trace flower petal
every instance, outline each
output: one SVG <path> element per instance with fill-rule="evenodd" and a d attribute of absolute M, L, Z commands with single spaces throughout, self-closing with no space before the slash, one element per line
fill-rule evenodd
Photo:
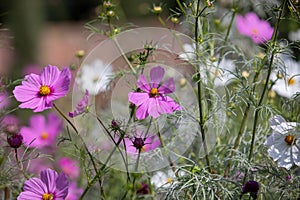
<path fill-rule="evenodd" d="M 168 80 L 164 82 L 164 84 L 159 87 L 158 90 L 160 94 L 166 94 L 173 93 L 175 90 L 175 85 L 174 80 L 175 79 L 172 78 L 168 79 Z"/>
<path fill-rule="evenodd" d="M 25 181 L 23 189 L 25 190 L 23 191 L 28 191 L 34 193 L 38 195 L 42 196 L 42 194 L 47 193 L 49 192 L 47 188 L 47 185 L 40 179 L 36 178 L 32 178 L 30 179 L 26 181 Z"/>
<path fill-rule="evenodd" d="M 57 172 L 49 168 L 48 168 L 45 170 L 41 171 L 41 176 L 40 174 L 41 179 L 45 184 L 47 186 L 48 192 L 53 193 L 56 191 L 56 180 L 58 177 L 58 176 Z"/>
<path fill-rule="evenodd" d="M 57 178 L 56 181 L 56 188 L 55 195 L 56 193 L 56 198 L 60 198 L 65 199 L 68 194 L 68 192 L 69 182 L 67 177 L 64 173 L 60 173 Z"/>
<path fill-rule="evenodd" d="M 140 120 L 144 119 L 149 116 L 148 110 L 149 106 L 149 105 L 148 101 L 146 101 L 138 107 L 136 111 L 136 116 L 138 120 Z"/>
<path fill-rule="evenodd" d="M 139 106 L 143 104 L 149 100 L 149 98 L 150 98 L 148 93 L 136 92 L 130 92 L 128 95 L 129 101 L 137 106 Z"/>
<path fill-rule="evenodd" d="M 164 68 L 163 68 L 159 66 L 157 67 L 155 67 L 151 69 L 150 74 L 150 84 L 151 88 L 157 88 L 160 83 L 161 82 L 165 72 Z"/>
<path fill-rule="evenodd" d="M 150 92 L 151 89 L 147 81 L 146 77 L 142 74 L 142 76 L 141 74 L 137 82 L 137 87 L 144 91 L 149 92 Z"/>
<path fill-rule="evenodd" d="M 48 66 L 44 68 L 42 73 L 41 75 L 41 79 L 42 85 L 44 85 L 49 86 L 49 87 L 53 85 L 53 83 L 55 83 L 58 78 L 59 77 L 61 72 L 59 70 L 56 66 L 48 65 Z"/>
<path fill-rule="evenodd" d="M 29 191 L 23 191 L 25 192 L 21 192 L 17 199 L 18 200 L 41 200 L 42 198 L 42 194 L 37 194 L 33 192 Z"/>

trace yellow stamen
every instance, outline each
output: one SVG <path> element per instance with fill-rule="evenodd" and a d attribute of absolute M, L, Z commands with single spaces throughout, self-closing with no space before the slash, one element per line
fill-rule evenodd
<path fill-rule="evenodd" d="M 169 177 L 168 179 L 167 177 L 167 181 L 165 182 L 170 183 L 172 182 L 172 178 Z"/>
<path fill-rule="evenodd" d="M 141 149 L 141 150 L 139 151 L 144 152 L 146 151 L 145 144 Z"/>
<path fill-rule="evenodd" d="M 289 80 L 288 78 L 288 85 L 291 86 L 295 84 L 296 82 L 294 78 L 292 76 Z"/>
<path fill-rule="evenodd" d="M 49 138 L 49 134 L 46 132 L 45 132 L 41 134 L 41 139 L 44 140 L 48 139 Z"/>
<path fill-rule="evenodd" d="M 42 200 L 53 200 L 53 195 L 51 194 L 46 193 L 42 195 Z"/>
<path fill-rule="evenodd" d="M 294 141 L 294 136 L 293 135 L 289 135 L 285 137 L 285 141 L 288 145 L 292 145 Z"/>
<path fill-rule="evenodd" d="M 49 94 L 50 94 L 51 91 L 49 86 L 45 85 L 42 85 L 40 88 L 39 93 L 40 95 L 45 96 Z"/>
<path fill-rule="evenodd" d="M 158 89 L 156 88 L 151 88 L 150 95 L 152 97 L 154 97 L 158 95 L 159 93 L 158 94 Z"/>

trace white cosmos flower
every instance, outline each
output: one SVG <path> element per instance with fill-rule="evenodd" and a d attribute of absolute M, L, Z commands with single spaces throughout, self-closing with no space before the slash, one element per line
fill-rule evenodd
<path fill-rule="evenodd" d="M 300 92 L 300 62 L 296 62 L 296 61 L 290 58 L 283 58 L 282 60 L 286 67 L 285 70 L 285 75 L 280 72 L 274 72 L 271 75 L 271 80 L 276 81 L 272 89 L 276 92 L 281 96 L 285 97 L 290 98 L 298 92 Z M 283 77 L 278 78 L 278 73 L 280 73 L 281 74 L 279 75 Z"/>
<path fill-rule="evenodd" d="M 300 167 L 300 137 L 299 124 L 295 122 L 286 122 L 285 119 L 278 115 L 276 115 L 270 119 L 270 126 L 273 131 L 271 135 L 267 139 L 265 143 L 266 146 L 269 146 L 268 153 L 278 164 L 279 167 L 283 167 L 289 170 L 294 164 Z"/>
<path fill-rule="evenodd" d="M 97 59 L 92 62 L 93 63 L 83 65 L 80 70 L 79 74 L 80 75 L 76 77 L 76 83 L 80 86 L 83 91 L 88 90 L 90 95 L 97 95 L 99 92 L 107 90 L 108 85 L 110 81 L 111 75 L 113 74 L 112 70 L 113 71 L 111 66 L 104 63 L 101 60 Z"/>
<path fill-rule="evenodd" d="M 163 187 L 166 188 L 170 187 L 170 186 L 172 182 L 175 177 L 175 173 L 171 170 L 166 171 L 168 172 L 159 171 L 155 172 L 151 179 L 151 184 L 155 186 L 157 188 Z"/>
<path fill-rule="evenodd" d="M 292 41 L 296 41 L 300 40 L 300 29 L 299 29 L 294 32 L 290 32 L 288 36 L 288 38 Z"/>

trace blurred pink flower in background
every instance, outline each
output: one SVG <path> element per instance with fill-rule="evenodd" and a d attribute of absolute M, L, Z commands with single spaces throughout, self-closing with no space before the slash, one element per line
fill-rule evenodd
<path fill-rule="evenodd" d="M 25 126 L 21 128 L 21 131 L 20 131 L 23 136 L 25 145 L 31 147 L 36 147 L 40 149 L 45 147 L 46 146 L 52 146 L 56 140 L 56 136 L 62 131 L 62 125 L 63 125 L 62 121 L 58 116 L 53 113 L 49 113 L 47 117 L 47 122 L 45 116 L 41 115 L 35 115 L 30 118 L 29 123 L 30 126 L 28 127 Z"/>
<path fill-rule="evenodd" d="M 68 91 L 71 77 L 71 74 L 69 68 L 65 68 L 61 71 L 55 66 L 49 65 L 43 69 L 42 75 L 33 74 L 27 75 L 22 82 L 22 85 L 16 86 L 13 92 L 16 99 L 22 103 L 18 106 L 21 108 L 26 108 L 33 109 L 34 112 L 40 112 L 50 108 L 53 106 L 53 101 L 66 95 Z"/>
<path fill-rule="evenodd" d="M 257 15 L 253 12 L 248 12 L 244 17 L 240 15 L 237 16 L 237 28 L 240 33 L 240 34 L 245 35 L 251 38 L 255 43 L 260 44 L 265 42 L 266 41 L 271 39 L 274 30 L 267 21 L 263 20 L 260 20 Z"/>
<path fill-rule="evenodd" d="M 24 76 L 27 75 L 32 74 L 30 73 L 37 74 L 41 74 L 43 69 L 38 65 L 36 64 L 30 64 L 23 67 L 22 73 Z"/>
<path fill-rule="evenodd" d="M 39 175 L 41 172 L 42 171 L 48 168 L 54 168 L 53 161 L 48 157 L 36 157 L 38 158 L 31 159 L 28 163 L 28 172 L 32 173 L 36 175 Z"/>
<path fill-rule="evenodd" d="M 78 200 L 83 192 L 83 189 L 78 187 L 76 183 L 75 182 L 71 182 L 69 186 L 69 189 L 68 194 L 65 200 Z"/>
<path fill-rule="evenodd" d="M 76 179 L 80 174 L 80 170 L 79 165 L 77 161 L 67 157 L 63 157 L 58 160 L 58 164 L 63 172 L 68 175 L 71 179 Z"/>
<path fill-rule="evenodd" d="M 0 91 L 0 109 L 4 109 L 8 106 L 10 102 L 9 103 L 8 95 L 6 91 Z"/>

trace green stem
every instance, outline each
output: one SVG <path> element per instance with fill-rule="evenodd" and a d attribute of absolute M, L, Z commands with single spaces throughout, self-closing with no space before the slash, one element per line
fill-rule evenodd
<path fill-rule="evenodd" d="M 198 99 L 199 117 L 199 123 L 201 134 L 204 150 L 206 163 L 208 167 L 208 169 L 211 173 L 211 171 L 210 161 L 208 155 L 208 150 L 206 142 L 206 136 L 204 130 L 204 125 L 203 110 L 201 101 L 202 99 L 202 87 L 201 76 L 199 67 L 198 65 L 196 71 L 197 69 L 198 80 L 197 87 L 198 91 L 197 95 Z M 199 49 L 198 36 L 198 30 L 199 18 L 204 11 L 207 7 L 205 6 L 199 13 L 200 1 L 201 0 L 198 0 L 197 3 L 196 15 L 195 22 L 195 33 L 196 51 L 197 61 L 199 58 L 198 53 Z"/>
<path fill-rule="evenodd" d="M 25 172 L 22 166 L 21 165 L 21 164 L 18 157 L 17 148 L 13 149 L 15 150 L 15 158 L 19 169 L 27 180 L 30 178 Z"/>
<path fill-rule="evenodd" d="M 103 198 L 104 193 L 102 194 L 103 191 L 101 179 L 100 180 L 98 169 L 97 169 L 95 161 L 86 144 L 81 136 L 78 131 L 74 124 L 69 120 L 55 104 L 53 104 L 53 106 L 58 113 L 64 118 L 73 129 L 74 130 L 84 146 L 85 151 L 87 152 L 90 159 L 92 163 L 94 170 L 96 174 L 97 179 L 98 177 L 98 181 L 100 188 L 101 195 Z M 83 193 L 80 198 L 81 200 L 83 196 Z"/>

